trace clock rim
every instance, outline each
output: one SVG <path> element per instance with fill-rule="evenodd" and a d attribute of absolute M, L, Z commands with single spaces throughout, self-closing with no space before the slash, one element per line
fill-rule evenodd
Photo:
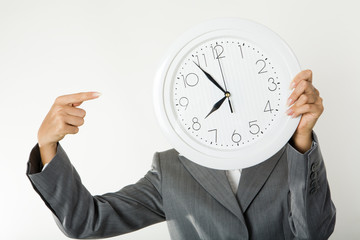
<path fill-rule="evenodd" d="M 165 108 L 169 103 L 166 102 L 164 90 L 169 73 L 169 69 L 174 66 L 173 62 L 181 51 L 200 37 L 209 33 L 219 31 L 244 31 L 244 28 L 253 35 L 258 36 L 264 35 L 281 45 L 285 57 L 289 62 L 286 61 L 288 71 L 292 78 L 300 71 L 300 66 L 294 53 L 283 39 L 277 34 L 265 26 L 250 20 L 235 18 L 220 18 L 204 22 L 194 27 L 183 34 L 171 47 L 156 74 L 155 79 L 153 100 L 155 113 L 161 128 L 166 137 L 180 154 L 192 161 L 206 167 L 224 170 L 236 169 L 249 167 L 260 163 L 269 158 L 283 147 L 288 141 L 296 129 L 300 120 L 301 116 L 294 119 L 290 117 L 286 117 L 286 123 L 281 134 L 277 134 L 277 140 L 264 142 L 260 149 L 250 152 L 245 148 L 233 151 L 224 158 L 224 151 L 199 146 L 203 144 L 193 140 L 191 145 L 199 145 L 194 148 L 190 145 L 188 139 L 185 141 L 177 132 L 170 120 Z M 204 150 L 210 151 L 212 155 L 205 153 Z M 214 156 L 214 152 L 220 153 Z M 198 151 L 199 147 L 202 151 Z M 175 125 L 175 128 L 180 127 Z M 256 146 L 256 143 L 251 145 Z"/>

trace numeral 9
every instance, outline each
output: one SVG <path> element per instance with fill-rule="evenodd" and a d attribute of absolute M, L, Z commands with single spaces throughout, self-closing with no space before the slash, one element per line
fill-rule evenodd
<path fill-rule="evenodd" d="M 181 97 L 179 100 L 179 105 L 185 108 L 185 111 L 187 109 L 189 102 L 188 98 L 184 97 Z"/>

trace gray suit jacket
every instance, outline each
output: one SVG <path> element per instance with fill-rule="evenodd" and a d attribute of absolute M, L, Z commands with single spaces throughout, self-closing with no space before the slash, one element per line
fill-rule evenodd
<path fill-rule="evenodd" d="M 113 236 L 133 231 L 158 222 L 166 220 L 172 239 L 275 239 L 327 239 L 333 231 L 335 223 L 335 208 L 331 200 L 324 164 L 316 138 L 311 150 L 304 155 L 299 153 L 289 144 L 265 162 L 243 170 L 238 191 L 236 196 L 232 191 L 224 171 L 206 168 L 196 164 L 181 156 L 173 149 L 167 151 L 155 153 L 151 170 L 135 184 L 127 186 L 116 192 L 93 197 L 83 185 L 78 174 L 70 162 L 62 147 L 58 145 L 57 154 L 44 171 L 40 172 L 42 168 L 38 145 L 32 150 L 28 164 L 27 175 L 35 189 L 55 216 L 56 221 L 61 230 L 68 236 L 74 238 L 100 238 Z"/>

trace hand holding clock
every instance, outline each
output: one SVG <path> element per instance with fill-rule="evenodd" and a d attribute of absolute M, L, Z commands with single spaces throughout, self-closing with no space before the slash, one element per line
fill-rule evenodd
<path fill-rule="evenodd" d="M 292 138 L 292 142 L 295 148 L 300 152 L 304 153 L 311 148 L 312 138 L 312 130 L 324 109 L 323 103 L 323 99 L 320 97 L 319 92 L 312 84 L 312 70 L 304 70 L 297 74 L 293 80 L 291 84 L 290 88 L 294 90 L 290 96 L 288 100 L 288 106 L 293 105 L 287 110 L 287 114 L 295 118 L 296 117 L 302 114 L 300 122 Z"/>
<path fill-rule="evenodd" d="M 294 90 L 288 100 L 288 106 L 293 105 L 288 109 L 287 114 L 295 118 L 296 117 L 302 114 L 302 117 L 298 126 L 293 136 L 292 141 L 294 145 L 300 152 L 304 153 L 311 148 L 312 139 L 311 134 L 313 128 L 318 119 L 322 113 L 324 109 L 322 102 L 323 102 L 322 98 L 319 96 L 319 92 L 312 84 L 312 70 L 304 70 L 297 74 L 293 80 L 291 84 L 290 88 Z M 209 80 L 219 88 L 222 92 L 227 93 L 216 81 L 213 77 L 202 69 L 199 65 L 194 63 L 199 67 Z M 205 118 L 206 118 L 220 107 L 227 97 L 225 96 L 217 102 L 209 113 Z"/>

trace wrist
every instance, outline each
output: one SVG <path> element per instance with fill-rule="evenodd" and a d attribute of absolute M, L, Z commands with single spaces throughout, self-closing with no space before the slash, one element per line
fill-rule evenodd
<path fill-rule="evenodd" d="M 312 131 L 307 132 L 301 133 L 295 132 L 293 136 L 292 135 L 291 143 L 295 149 L 299 151 L 300 153 L 304 153 L 308 151 L 311 147 L 312 141 Z"/>
<path fill-rule="evenodd" d="M 57 142 L 43 142 L 39 140 L 38 141 L 39 148 L 45 148 L 43 149 L 48 148 L 53 148 L 57 146 Z"/>
<path fill-rule="evenodd" d="M 53 159 L 56 154 L 57 148 L 57 143 L 47 143 L 45 144 L 38 142 L 42 164 L 44 165 L 48 163 Z"/>

